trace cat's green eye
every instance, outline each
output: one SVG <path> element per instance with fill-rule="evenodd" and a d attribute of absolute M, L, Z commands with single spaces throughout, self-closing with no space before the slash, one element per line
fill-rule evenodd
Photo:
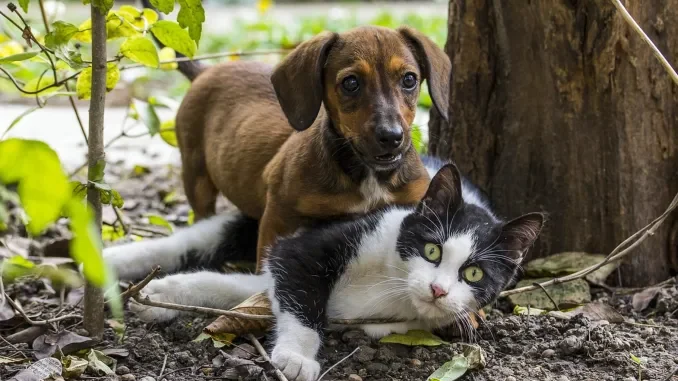
<path fill-rule="evenodd" d="M 429 243 L 425 245 L 424 250 L 424 255 L 426 259 L 430 261 L 435 262 L 439 260 L 441 256 L 441 250 L 439 246 L 435 244 Z"/>
<path fill-rule="evenodd" d="M 466 268 L 465 268 L 463 272 L 463 276 L 466 281 L 471 282 L 477 282 L 483 279 L 484 274 L 482 269 L 476 266 L 470 266 Z"/>

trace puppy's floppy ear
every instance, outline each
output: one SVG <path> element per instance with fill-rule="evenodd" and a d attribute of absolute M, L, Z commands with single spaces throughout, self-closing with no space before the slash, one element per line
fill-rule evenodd
<path fill-rule="evenodd" d="M 445 216 L 451 211 L 456 211 L 461 205 L 463 201 L 462 192 L 461 175 L 456 165 L 450 163 L 442 167 L 434 176 L 425 195 L 417 207 L 418 212 L 425 215 L 433 213 L 439 216 Z"/>
<path fill-rule="evenodd" d="M 292 127 L 299 131 L 304 130 L 311 126 L 318 114 L 323 98 L 323 70 L 329 50 L 337 38 L 338 34 L 330 32 L 322 32 L 313 38 L 302 43 L 295 49 L 276 67 L 271 76 L 271 80 L 281 107 Z"/>
<path fill-rule="evenodd" d="M 521 260 L 526 252 L 533 244 L 539 236 L 545 220 L 545 215 L 541 213 L 529 213 L 508 222 L 503 227 L 497 243 L 506 245 L 507 249 L 512 251 L 516 260 Z"/>
<path fill-rule="evenodd" d="M 451 64 L 449 59 L 445 52 L 441 49 L 430 39 L 419 31 L 406 26 L 402 26 L 397 30 L 410 44 L 424 76 L 427 81 L 431 97 L 434 105 L 441 116 L 447 121 L 448 117 L 451 68 Z"/>

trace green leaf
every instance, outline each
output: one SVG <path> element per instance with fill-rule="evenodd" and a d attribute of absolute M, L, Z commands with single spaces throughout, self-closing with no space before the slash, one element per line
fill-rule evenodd
<path fill-rule="evenodd" d="M 92 67 L 88 67 L 82 71 L 78 78 L 76 85 L 76 93 L 79 99 L 91 99 L 92 75 Z M 107 91 L 111 91 L 115 86 L 119 80 L 120 76 L 119 68 L 116 63 L 107 63 L 106 80 L 106 87 Z"/>
<path fill-rule="evenodd" d="M 102 239 L 105 241 L 110 241 L 110 242 L 119 240 L 120 239 L 125 237 L 125 234 L 123 229 L 122 228 L 118 228 L 108 225 L 103 225 L 102 228 Z"/>
<path fill-rule="evenodd" d="M 56 153 L 46 144 L 40 141 L 17 139 L 10 139 L 0 142 L 0 182 L 6 184 L 18 183 L 18 192 L 23 207 L 29 218 L 27 229 L 30 234 L 34 236 L 39 235 L 47 226 L 55 221 L 60 216 L 63 205 L 71 198 L 71 190 L 66 176 Z"/>
<path fill-rule="evenodd" d="M 44 96 L 57 91 L 62 87 L 60 86 L 51 86 L 55 83 L 54 78 L 51 73 L 45 73 L 44 75 L 38 76 L 26 83 L 24 87 L 24 91 L 32 92 L 41 91 L 36 95 Z M 24 94 L 24 96 L 29 97 L 33 97 L 37 94 Z"/>
<path fill-rule="evenodd" d="M 384 337 L 378 342 L 383 343 L 387 343 L 400 344 L 410 346 L 439 346 L 446 343 L 445 341 L 429 332 L 420 330 L 412 330 L 404 334 L 392 334 Z"/>
<path fill-rule="evenodd" d="M 428 377 L 426 381 L 453 381 L 458 379 L 465 374 L 469 367 L 468 360 L 464 356 L 460 355 L 455 355 L 452 360 L 444 364 Z"/>
<path fill-rule="evenodd" d="M 543 309 L 534 308 L 530 307 L 530 308 L 516 305 L 513 310 L 513 314 L 518 315 L 527 315 L 534 316 L 543 315 L 547 313 L 548 313 L 548 311 Z"/>
<path fill-rule="evenodd" d="M 601 254 L 591 254 L 583 252 L 564 252 L 533 260 L 529 262 L 525 265 L 526 276 L 531 277 L 556 277 L 574 273 L 594 265 L 605 259 L 605 255 Z M 620 264 L 619 262 L 613 262 L 606 265 L 586 276 L 586 280 L 597 285 L 604 284 L 607 277 L 615 271 Z"/>
<path fill-rule="evenodd" d="M 105 14 L 106 13 L 112 8 L 114 1 L 115 0 L 82 0 L 84 4 L 88 4 L 92 1 L 92 2 L 101 12 Z M 87 1 L 86 3 L 84 2 Z"/>
<path fill-rule="evenodd" d="M 426 145 L 423 139 L 423 134 L 420 127 L 414 123 L 411 128 L 411 137 L 413 145 L 415 148 L 415 150 L 421 154 L 426 154 Z"/>
<path fill-rule="evenodd" d="M 171 48 L 167 47 L 163 47 L 158 53 L 160 61 L 166 63 L 160 63 L 160 69 L 165 70 L 175 70 L 179 67 L 177 62 L 166 62 L 169 61 L 174 61 L 176 58 L 176 52 Z"/>
<path fill-rule="evenodd" d="M 83 200 L 86 198 L 87 194 L 87 185 L 82 183 L 78 181 L 71 181 L 70 184 L 72 192 L 74 198 L 79 200 Z"/>
<path fill-rule="evenodd" d="M 70 247 L 71 255 L 76 262 L 83 265 L 83 272 L 86 278 L 92 283 L 100 287 L 105 285 L 108 277 L 107 270 L 101 254 L 102 246 L 98 236 L 97 229 L 93 222 L 92 213 L 85 203 L 74 199 L 66 205 L 67 214 L 70 218 L 70 226 L 73 234 L 73 238 L 70 242 Z"/>
<path fill-rule="evenodd" d="M 126 57 L 135 62 L 151 67 L 159 67 L 159 59 L 157 49 L 151 40 L 145 37 L 131 37 L 124 41 L 120 48 L 120 52 Z"/>
<path fill-rule="evenodd" d="M 0 139 L 3 139 L 8 132 L 14 127 L 26 116 L 39 109 L 41 108 L 37 106 L 28 109 L 23 112 L 13 120 L 11 124 L 9 126 L 0 137 Z"/>
<path fill-rule="evenodd" d="M 108 356 L 97 350 L 91 349 L 87 357 L 88 359 L 88 368 L 96 374 L 102 375 L 113 375 L 116 373 L 110 368 L 115 366 L 116 360 Z"/>
<path fill-rule="evenodd" d="M 6 57 L 0 58 L 0 64 L 13 62 L 22 61 L 32 58 L 38 54 L 39 54 L 39 51 L 35 51 L 31 52 L 27 52 L 11 55 Z"/>
<path fill-rule="evenodd" d="M 150 0 L 151 5 L 162 13 L 167 14 L 171 13 L 173 10 L 175 1 L 173 0 Z"/>
<path fill-rule="evenodd" d="M 62 376 L 68 379 L 72 379 L 80 377 L 86 369 L 88 364 L 88 361 L 72 355 L 67 355 L 69 356 L 62 357 L 61 361 L 63 369 Z"/>
<path fill-rule="evenodd" d="M 122 208 L 124 204 L 124 201 L 118 191 L 112 189 L 106 190 L 100 189 L 101 200 L 102 204 L 111 205 L 117 208 Z"/>
<path fill-rule="evenodd" d="M 105 167 L 106 167 L 106 163 L 104 159 L 99 159 L 92 170 L 88 172 L 88 180 L 95 183 L 99 183 L 103 182 Z"/>
<path fill-rule="evenodd" d="M 196 49 L 196 43 L 191 38 L 188 32 L 175 22 L 165 20 L 161 20 L 152 25 L 151 31 L 154 35 L 162 44 L 171 48 L 178 52 L 183 54 L 189 58 L 194 56 Z"/>
<path fill-rule="evenodd" d="M 205 20 L 205 12 L 201 2 L 201 0 L 178 0 L 180 6 L 180 10 L 177 16 L 177 20 L 182 28 L 188 28 L 190 37 L 199 45 L 202 29 L 202 25 Z"/>
<path fill-rule="evenodd" d="M 51 49 L 55 49 L 60 46 L 68 43 L 72 39 L 75 34 L 79 32 L 79 28 L 72 24 L 65 22 L 61 21 L 57 21 L 52 24 L 52 31 L 45 36 L 45 45 Z"/>
<path fill-rule="evenodd" d="M 187 223 L 189 226 L 194 224 L 195 220 L 195 214 L 193 210 L 189 210 Z"/>
<path fill-rule="evenodd" d="M 561 309 L 566 305 L 582 305 L 591 301 L 590 286 L 584 279 L 578 279 L 573 281 L 548 286 L 544 288 Z M 533 308 L 548 310 L 552 310 L 556 307 L 543 290 L 538 289 L 532 291 L 510 295 L 509 298 L 513 305 L 525 306 L 529 305 Z M 537 279 L 524 279 L 517 283 L 516 287 L 530 286 L 535 283 L 543 283 L 551 278 L 539 278 Z"/>
<path fill-rule="evenodd" d="M 151 215 L 147 216 L 148 219 L 150 224 L 167 228 L 170 232 L 174 232 L 174 226 L 167 221 L 167 220 L 160 216 L 156 215 Z"/>
<path fill-rule="evenodd" d="M 132 104 L 133 110 L 138 113 L 141 117 L 142 121 L 146 126 L 151 136 L 153 136 L 159 132 L 161 127 L 161 123 L 153 104 L 149 102 L 145 102 L 134 100 Z"/>
<path fill-rule="evenodd" d="M 174 120 L 169 120 L 162 123 L 160 127 L 160 135 L 162 139 L 168 144 L 174 147 L 178 147 L 177 136 L 176 138 L 175 124 Z"/>
<path fill-rule="evenodd" d="M 28 7 L 29 3 L 30 0 L 20 0 L 18 1 L 20 6 L 24 12 L 25 13 L 29 12 L 28 11 Z"/>

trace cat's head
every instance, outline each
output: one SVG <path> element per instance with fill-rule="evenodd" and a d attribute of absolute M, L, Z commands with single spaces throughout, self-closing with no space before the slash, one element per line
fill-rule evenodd
<path fill-rule="evenodd" d="M 407 281 L 411 300 L 421 317 L 426 319 L 444 323 L 454 317 L 465 317 L 467 312 L 474 312 L 493 301 L 514 277 L 526 252 L 537 238 L 544 222 L 544 215 L 540 213 L 530 213 L 508 222 L 500 221 L 484 206 L 479 204 L 476 196 L 464 201 L 461 176 L 455 164 L 447 164 L 441 168 L 433 178 L 425 195 L 414 212 L 406 217 L 402 224 L 397 244 L 398 252 L 409 268 Z"/>

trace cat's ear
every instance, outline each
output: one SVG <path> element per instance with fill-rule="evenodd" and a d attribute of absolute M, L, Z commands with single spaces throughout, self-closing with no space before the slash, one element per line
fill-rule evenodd
<path fill-rule="evenodd" d="M 512 251 L 514 256 L 518 260 L 522 259 L 527 250 L 534 244 L 540 233 L 545 220 L 545 215 L 541 213 L 529 213 L 508 222 L 503 225 L 499 241 L 508 250 Z"/>
<path fill-rule="evenodd" d="M 456 165 L 450 163 L 442 167 L 435 175 L 430 183 L 427 191 L 417 208 L 418 212 L 424 214 L 432 213 L 443 216 L 450 212 L 456 211 L 462 203 L 462 194 L 461 175 Z"/>

